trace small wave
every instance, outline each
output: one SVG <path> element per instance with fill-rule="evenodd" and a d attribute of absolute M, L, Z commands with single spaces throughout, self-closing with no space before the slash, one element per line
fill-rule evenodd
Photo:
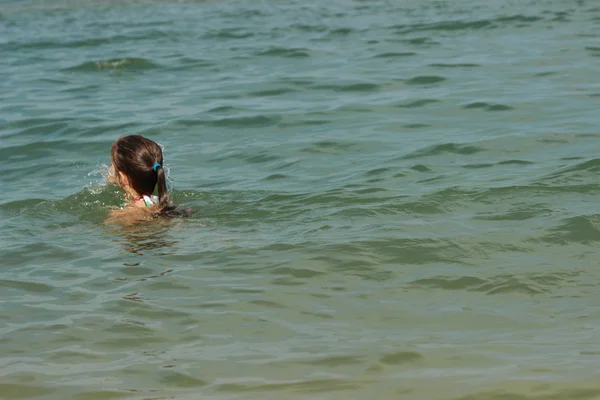
<path fill-rule="evenodd" d="M 228 113 L 241 111 L 242 109 L 230 106 L 217 106 L 206 111 L 209 113 Z"/>
<path fill-rule="evenodd" d="M 44 199 L 26 199 L 24 200 L 17 200 L 4 203 L 0 204 L 0 210 L 8 216 L 13 216 L 21 214 L 27 210 L 32 209 L 42 203 L 48 201 Z"/>
<path fill-rule="evenodd" d="M 310 57 L 310 51 L 305 48 L 290 48 L 276 47 L 272 47 L 262 51 L 257 52 L 256 55 L 261 56 L 277 56 L 289 58 L 305 58 Z"/>
<path fill-rule="evenodd" d="M 418 108 L 426 106 L 426 105 L 439 102 L 439 100 L 433 99 L 420 99 L 422 100 L 418 100 L 407 103 L 397 105 L 397 107 L 404 108 Z"/>
<path fill-rule="evenodd" d="M 255 36 L 255 33 L 245 31 L 239 28 L 228 28 L 209 32 L 205 35 L 205 39 L 244 39 L 249 38 Z"/>
<path fill-rule="evenodd" d="M 205 126 L 239 128 L 248 128 L 272 126 L 278 123 L 281 117 L 274 116 L 257 115 L 253 116 L 227 117 L 213 120 L 209 119 L 187 119 L 177 120 L 174 124 L 187 127 Z M 230 112 L 229 107 L 218 107 L 210 111 L 214 113 L 225 113 Z M 231 108 L 231 111 L 238 109 Z"/>
<path fill-rule="evenodd" d="M 6 139 L 16 137 L 23 138 L 28 137 L 32 139 L 39 139 L 43 138 L 46 140 L 51 136 L 56 137 L 62 135 L 67 135 L 77 131 L 77 128 L 73 125 L 77 120 L 70 118 L 58 118 L 54 119 L 48 118 L 28 118 L 13 122 L 6 126 L 8 133 L 5 133 L 1 136 Z M 32 142 L 37 142 L 37 140 L 32 140 Z M 15 155 L 12 153 L 8 155 Z M 0 152 L 2 153 L 3 148 Z"/>
<path fill-rule="evenodd" d="M 346 365 L 358 365 L 364 363 L 366 357 L 362 356 L 357 356 L 351 355 L 343 356 L 340 355 L 336 356 L 321 357 L 316 359 L 312 359 L 305 362 L 305 364 L 321 366 L 332 367 L 336 367 Z"/>
<path fill-rule="evenodd" d="M 439 83 L 448 79 L 440 76 L 416 76 L 406 81 L 406 84 L 411 85 L 429 85 Z"/>
<path fill-rule="evenodd" d="M 60 41 L 44 40 L 25 42 L 21 42 L 13 41 L 0 45 L 0 49 L 11 51 L 25 49 L 40 49 L 40 50 L 56 48 L 70 48 L 93 47 L 99 47 L 104 45 L 117 44 L 133 41 L 153 40 L 160 38 L 170 37 L 174 38 L 178 36 L 176 32 L 161 30 L 149 30 L 135 34 L 127 35 L 118 35 L 106 37 L 101 37 L 81 39 L 68 41 Z"/>
<path fill-rule="evenodd" d="M 510 160 L 507 160 L 498 162 L 497 165 L 530 165 L 534 164 L 534 162 L 523 160 L 514 159 Z"/>
<path fill-rule="evenodd" d="M 499 17 L 494 20 L 494 21 L 499 22 L 503 22 L 508 23 L 515 22 L 522 23 L 533 22 L 542 21 L 543 19 L 544 18 L 537 16 L 517 15 L 513 15 L 511 16 Z"/>
<path fill-rule="evenodd" d="M 298 86 L 304 88 L 310 88 L 316 83 L 315 78 L 311 77 L 302 78 L 300 77 L 282 77 L 277 80 L 279 83 L 287 85 L 293 85 Z"/>
<path fill-rule="evenodd" d="M 523 221 L 529 219 L 534 218 L 541 215 L 549 214 L 553 211 L 540 205 L 536 205 L 531 207 L 521 207 L 511 210 L 507 212 L 497 212 L 485 214 L 479 214 L 473 218 L 479 220 L 498 221 Z"/>
<path fill-rule="evenodd" d="M 492 22 L 488 20 L 480 20 L 476 21 L 448 21 L 422 24 L 418 24 L 410 26 L 399 26 L 395 27 L 398 34 L 405 34 L 414 32 L 429 31 L 450 31 L 473 30 L 489 28 Z"/>
<path fill-rule="evenodd" d="M 358 143 L 349 142 L 329 141 L 320 141 L 312 144 L 308 147 L 301 150 L 302 152 L 315 153 L 343 153 L 347 152 L 357 147 Z"/>
<path fill-rule="evenodd" d="M 509 26 L 524 27 L 534 22 L 543 20 L 543 18 L 536 16 L 515 15 L 513 16 L 500 17 L 491 19 L 484 19 L 472 21 L 448 21 L 409 25 L 397 25 L 392 27 L 396 33 L 401 35 L 415 32 L 432 31 L 452 31 L 475 30 L 493 29 L 502 26 Z"/>
<path fill-rule="evenodd" d="M 584 48 L 589 52 L 592 57 L 600 57 L 600 47 L 595 47 L 589 46 Z"/>
<path fill-rule="evenodd" d="M 358 31 L 357 29 L 345 27 L 343 28 L 339 28 L 333 29 L 329 31 L 329 35 L 338 36 L 346 36 L 350 34 Z"/>
<path fill-rule="evenodd" d="M 597 158 L 578 163 L 569 167 L 563 168 L 556 172 L 547 175 L 539 180 L 543 182 L 559 179 L 568 179 L 575 175 L 579 176 L 583 174 L 595 174 L 600 171 L 600 159 Z"/>
<path fill-rule="evenodd" d="M 417 164 L 411 167 L 410 168 L 410 169 L 415 171 L 425 173 L 430 173 L 434 171 L 425 165 L 421 164 Z"/>
<path fill-rule="evenodd" d="M 367 176 L 373 176 L 382 174 L 386 172 L 390 171 L 390 168 L 384 167 L 380 168 L 376 168 L 365 172 L 364 175 Z"/>
<path fill-rule="evenodd" d="M 346 85 L 341 85 L 335 88 L 336 91 L 347 92 L 364 92 L 375 91 L 379 89 L 380 87 L 379 85 L 372 83 L 358 83 L 354 84 Z"/>
<path fill-rule="evenodd" d="M 216 386 L 215 390 L 219 392 L 247 393 L 254 392 L 275 392 L 302 393 L 314 395 L 320 393 L 324 394 L 336 391 L 343 391 L 356 390 L 361 387 L 361 383 L 355 379 L 322 379 L 315 378 L 315 379 L 291 381 L 275 381 L 267 383 L 258 383 L 253 381 L 246 383 L 241 382 L 237 383 L 223 383 Z"/>
<path fill-rule="evenodd" d="M 101 85 L 99 84 L 88 84 L 86 85 L 79 86 L 64 88 L 66 89 L 61 90 L 62 93 L 84 93 L 82 94 L 88 93 L 97 89 L 101 87 Z"/>
<path fill-rule="evenodd" d="M 256 116 L 235 117 L 231 118 L 225 118 L 213 121 L 212 120 L 210 124 L 217 127 L 248 128 L 251 127 L 264 127 L 271 126 L 275 124 L 279 121 L 279 117 L 273 116 L 256 115 Z"/>
<path fill-rule="evenodd" d="M 553 15 L 552 21 L 555 22 L 569 22 L 571 21 L 569 12 L 554 12 Z"/>
<path fill-rule="evenodd" d="M 451 143 L 447 143 L 445 144 L 437 145 L 420 150 L 419 150 L 401 158 L 405 159 L 409 159 L 440 155 L 448 153 L 462 155 L 471 155 L 485 150 L 483 148 L 471 145 L 466 145 Z"/>
<path fill-rule="evenodd" d="M 582 194 L 599 193 L 600 191 L 598 184 L 573 185 L 543 185 L 538 184 L 534 185 L 530 185 L 508 186 L 491 188 L 480 191 L 469 191 L 461 190 L 456 192 L 456 196 L 462 197 L 471 201 L 487 204 L 497 204 L 506 199 L 523 198 L 539 198 L 543 199 L 549 196 L 561 193 L 567 193 L 571 194 L 575 193 Z M 541 205 L 536 205 L 539 209 L 546 208 Z"/>
<path fill-rule="evenodd" d="M 310 32 L 319 33 L 326 32 L 328 29 L 327 25 L 314 25 L 302 23 L 297 23 L 289 26 L 273 29 L 276 30 L 281 30 L 287 32 L 290 30 L 295 30 L 301 32 Z"/>
<path fill-rule="evenodd" d="M 403 127 L 409 129 L 421 129 L 430 127 L 432 126 L 428 124 L 418 123 L 412 123 L 410 124 L 404 124 Z"/>
<path fill-rule="evenodd" d="M 298 90 L 288 87 L 283 87 L 279 88 L 267 89 L 251 92 L 247 96 L 254 97 L 266 97 L 283 95 L 284 94 L 297 92 Z"/>
<path fill-rule="evenodd" d="M 418 54 L 414 52 L 384 52 L 386 53 L 381 53 L 374 56 L 376 58 L 400 58 L 414 56 Z"/>
<path fill-rule="evenodd" d="M 434 63 L 429 65 L 432 67 L 441 68 L 472 68 L 481 67 L 481 65 L 480 64 L 470 63 Z"/>
<path fill-rule="evenodd" d="M 462 168 L 469 169 L 476 169 L 489 168 L 494 166 L 494 164 L 488 163 L 479 163 L 475 164 L 471 164 L 463 165 Z"/>
<path fill-rule="evenodd" d="M 209 70 L 218 71 L 217 63 L 211 60 L 203 59 L 198 59 L 190 57 L 182 56 L 177 56 L 181 58 L 176 59 L 177 64 L 167 67 L 169 71 L 173 72 L 176 71 L 191 71 L 195 69 L 202 70 L 211 69 Z"/>
<path fill-rule="evenodd" d="M 263 18 L 261 17 L 267 17 L 271 15 L 269 8 L 260 7 L 260 8 L 233 7 L 232 7 L 231 10 L 219 10 L 219 16 L 226 19 L 230 18 L 251 20 L 256 19 L 262 22 Z M 262 3 L 256 3 L 260 5 Z"/>
<path fill-rule="evenodd" d="M 469 252 L 458 244 L 449 240 L 435 239 L 419 239 L 381 238 L 372 240 L 349 242 L 349 243 L 326 246 L 327 254 L 344 255 L 337 258 L 331 255 L 330 264 L 336 269 L 369 279 L 368 275 L 381 272 L 379 268 L 380 263 L 420 265 L 435 263 L 467 264 Z M 366 258 L 364 254 L 372 254 L 377 256 Z"/>
<path fill-rule="evenodd" d="M 288 127 L 309 126 L 317 126 L 330 124 L 334 121 L 323 119 L 299 119 L 289 120 L 289 117 L 288 120 L 284 122 L 279 123 L 278 127 L 284 128 Z"/>
<path fill-rule="evenodd" d="M 380 363 L 388 365 L 401 365 L 409 363 L 413 363 L 424 358 L 424 356 L 420 353 L 412 351 L 396 351 L 394 352 L 390 352 L 382 355 L 379 360 Z"/>
<path fill-rule="evenodd" d="M 600 159 L 596 158 L 591 160 L 590 160 L 580 163 L 579 163 L 572 167 L 570 167 L 562 171 L 563 172 L 584 171 L 595 172 L 593 173 L 600 171 Z"/>
<path fill-rule="evenodd" d="M 452 277 L 446 276 L 438 276 L 414 280 L 407 285 L 411 288 L 454 290 L 462 290 L 467 291 L 482 292 L 489 295 L 515 293 L 519 293 L 529 295 L 535 295 L 549 292 L 560 287 L 573 274 L 556 274 L 549 273 L 543 274 L 511 275 L 512 274 L 499 275 L 487 278 L 481 278 L 473 276 Z"/>
<path fill-rule="evenodd" d="M 91 39 L 72 42 L 60 42 L 45 40 L 26 42 L 9 42 L 0 45 L 0 49 L 7 51 L 17 51 L 23 49 L 42 50 L 50 48 L 71 47 L 96 46 L 111 43 L 111 39 L 98 38 L 96 39 Z"/>
<path fill-rule="evenodd" d="M 193 66 L 214 66 L 216 65 L 215 61 L 210 60 L 206 59 L 200 59 L 187 56 L 183 56 L 177 60 L 179 61 L 179 62 L 186 65 L 186 67 Z"/>
<path fill-rule="evenodd" d="M 23 292 L 28 292 L 33 294 L 46 293 L 53 291 L 55 287 L 41 283 L 29 282 L 17 281 L 4 279 L 0 279 L 0 287 L 3 288 L 3 291 L 10 292 L 10 289 L 14 289 L 19 290 Z"/>
<path fill-rule="evenodd" d="M 322 276 L 326 274 L 325 272 L 319 271 L 313 269 L 297 267 L 278 267 L 268 270 L 272 274 L 282 276 L 289 276 L 295 278 L 305 279 L 318 277 Z M 264 248 L 269 250 L 273 245 Z M 281 245 L 274 245 L 277 247 L 281 247 Z"/>
<path fill-rule="evenodd" d="M 464 105 L 462 108 L 465 109 L 482 109 L 488 111 L 506 111 L 513 110 L 514 108 L 510 106 L 501 104 L 491 104 L 484 102 L 475 102 Z"/>
<path fill-rule="evenodd" d="M 289 176 L 284 174 L 272 174 L 262 179 L 265 181 L 269 181 L 285 179 L 289 178 Z"/>
<path fill-rule="evenodd" d="M 107 70 L 129 70 L 133 71 L 142 70 L 148 70 L 160 68 L 160 65 L 157 64 L 143 58 L 123 58 L 121 59 L 114 59 L 95 61 L 91 61 L 85 62 L 76 66 L 67 68 L 63 71 L 80 72 L 98 71 Z"/>
<path fill-rule="evenodd" d="M 426 37 L 418 37 L 420 38 L 415 38 L 403 40 L 403 42 L 408 44 L 415 45 L 424 46 L 435 45 L 439 45 L 440 43 L 435 41 L 430 38 Z"/>
<path fill-rule="evenodd" d="M 543 77 L 557 75 L 560 73 L 553 71 L 545 71 L 547 72 L 542 72 L 534 74 L 534 76 L 539 77 Z"/>
<path fill-rule="evenodd" d="M 221 162 L 231 160 L 239 159 L 251 164 L 257 164 L 268 163 L 279 160 L 279 157 L 269 153 L 268 151 L 259 151 L 261 152 L 247 154 L 247 152 L 243 153 L 237 152 L 220 157 L 216 158 L 210 160 L 210 162 Z"/>
<path fill-rule="evenodd" d="M 31 265 L 31 260 L 34 259 L 38 260 L 42 259 L 47 261 L 54 260 L 70 260 L 77 259 L 80 255 L 77 249 L 72 249 L 55 244 L 43 243 L 38 242 L 34 243 L 27 243 L 25 240 L 22 244 L 3 250 L 3 259 L 10 260 L 10 265 L 14 267 Z M 40 230 L 30 227 L 26 229 L 31 229 L 30 233 L 35 234 L 39 234 Z M 55 228 L 60 225 L 50 222 L 51 228 Z M 60 227 L 66 226 L 67 222 L 61 220 Z"/>
<path fill-rule="evenodd" d="M 82 191 L 71 195 L 59 200 L 27 199 L 8 202 L 0 205 L 0 211 L 13 216 L 23 216 L 29 218 L 39 218 L 48 219 L 48 215 L 65 213 L 64 214 L 69 216 L 69 222 L 63 222 L 66 224 L 75 224 L 82 221 L 97 223 L 103 221 L 106 216 L 107 210 L 122 206 L 123 200 L 123 195 L 120 189 L 112 185 L 106 185 L 99 183 L 95 183 L 89 187 L 85 187 Z"/>
<path fill-rule="evenodd" d="M 587 245 L 592 245 L 600 242 L 600 216 L 595 215 L 591 216 L 579 216 L 565 219 L 560 225 L 549 230 L 550 233 L 539 238 L 531 239 L 537 241 L 554 245 L 565 245 L 571 243 L 577 243 Z"/>
<path fill-rule="evenodd" d="M 597 387 L 595 382 L 593 387 L 579 383 L 577 388 L 562 388 L 549 382 L 544 385 L 543 394 L 534 394 L 540 387 L 537 381 L 538 387 L 526 385 L 528 391 L 521 389 L 512 389 L 511 386 L 520 386 L 514 384 L 514 381 L 509 381 L 504 384 L 504 390 L 488 390 L 479 392 L 475 392 L 467 396 L 454 398 L 452 400 L 533 400 L 539 400 L 543 399 L 550 400 L 566 399 L 589 400 L 598 400 L 600 397 L 600 388 Z"/>

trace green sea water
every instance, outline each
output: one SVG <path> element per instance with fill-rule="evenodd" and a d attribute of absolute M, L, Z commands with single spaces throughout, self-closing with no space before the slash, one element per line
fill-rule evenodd
<path fill-rule="evenodd" d="M 600 4 L 594 1 L 307 0 L 139 1 L 0 0 L 0 399 L 334 399 L 499 400 L 600 399 L 600 83 Z M 122 192 L 103 181 L 112 142 L 125 134 L 143 134 L 163 145 L 172 198 L 195 211 L 189 218 L 150 222 L 127 228 L 104 225 L 108 210 L 122 204 Z"/>

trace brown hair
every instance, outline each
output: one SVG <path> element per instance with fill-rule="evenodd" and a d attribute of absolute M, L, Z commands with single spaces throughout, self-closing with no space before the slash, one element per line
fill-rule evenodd
<path fill-rule="evenodd" d="M 111 152 L 111 160 L 115 169 L 115 173 L 122 172 L 127 177 L 129 184 L 138 194 L 151 196 L 154 191 L 155 187 L 158 186 L 159 207 L 161 211 L 165 210 L 168 205 L 168 197 L 165 173 L 163 167 L 163 157 L 162 150 L 157 143 L 140 135 L 128 135 L 120 138 L 112 145 Z M 160 165 L 153 168 L 158 163 Z"/>

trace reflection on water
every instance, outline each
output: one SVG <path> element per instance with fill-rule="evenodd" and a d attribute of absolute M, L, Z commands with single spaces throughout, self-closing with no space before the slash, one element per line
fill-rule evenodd
<path fill-rule="evenodd" d="M 151 220 L 144 221 L 132 226 L 116 227 L 112 227 L 111 231 L 116 235 L 114 242 L 122 246 L 124 250 L 130 253 L 138 255 L 144 255 L 149 253 L 158 256 L 174 254 L 176 250 L 175 247 L 179 241 L 169 238 L 169 232 L 177 223 L 171 220 L 160 218 Z"/>
<path fill-rule="evenodd" d="M 151 275 L 140 277 L 142 278 L 130 278 L 114 277 L 113 280 L 120 281 L 144 281 L 149 279 L 158 278 L 167 274 L 174 271 L 173 269 L 167 269 L 159 273 Z M 128 263 L 124 263 L 123 265 L 128 266 L 136 266 L 140 265 L 138 263 L 132 264 Z"/>

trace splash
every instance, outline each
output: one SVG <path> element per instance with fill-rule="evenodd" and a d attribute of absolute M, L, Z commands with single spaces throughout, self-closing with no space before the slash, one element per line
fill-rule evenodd
<path fill-rule="evenodd" d="M 174 182 L 171 177 L 169 165 L 164 162 L 164 160 L 168 158 L 165 154 L 166 154 L 165 146 L 160 143 L 161 142 L 156 142 L 159 146 L 160 147 L 163 154 L 163 165 L 162 167 L 164 171 L 166 180 L 167 189 L 169 193 L 171 196 L 175 189 L 174 184 Z"/>
<path fill-rule="evenodd" d="M 111 176 L 109 165 L 105 163 L 97 164 L 97 167 L 91 171 L 86 174 L 87 178 L 91 179 L 85 187 L 93 194 L 99 194 L 105 190 L 108 185 L 109 179 Z"/>

